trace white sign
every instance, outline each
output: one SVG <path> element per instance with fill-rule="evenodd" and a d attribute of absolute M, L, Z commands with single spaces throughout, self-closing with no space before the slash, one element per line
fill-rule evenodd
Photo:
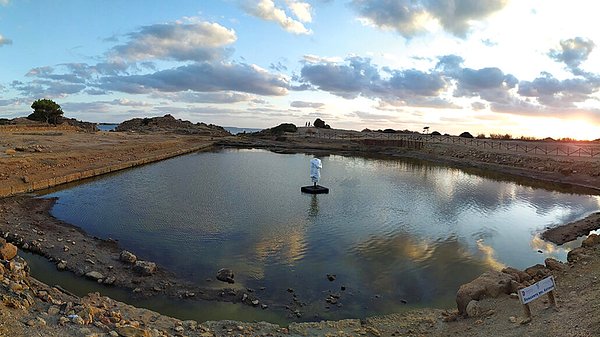
<path fill-rule="evenodd" d="M 519 290 L 519 297 L 522 304 L 526 304 L 553 290 L 555 289 L 555 283 L 552 275 L 534 284 L 525 288 Z"/>

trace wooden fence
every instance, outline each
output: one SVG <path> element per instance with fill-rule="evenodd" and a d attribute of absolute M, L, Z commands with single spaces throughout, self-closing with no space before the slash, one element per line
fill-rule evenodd
<path fill-rule="evenodd" d="M 484 149 L 489 149 L 515 153 L 575 157 L 587 157 L 594 158 L 600 155 L 600 144 L 573 144 L 566 143 L 534 141 L 508 140 L 498 140 L 471 138 L 465 138 L 454 136 L 445 136 L 414 134 L 384 133 L 379 133 L 369 132 L 352 134 L 330 131 L 315 133 L 306 133 L 307 136 L 325 139 L 334 139 L 359 140 L 367 145 L 377 145 L 376 140 L 387 141 L 379 144 L 390 146 L 397 146 L 418 148 L 422 148 L 424 143 L 443 143 L 464 145 Z"/>

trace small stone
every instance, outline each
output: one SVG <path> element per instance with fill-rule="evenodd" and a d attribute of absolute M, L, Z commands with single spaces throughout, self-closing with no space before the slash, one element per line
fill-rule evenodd
<path fill-rule="evenodd" d="M 183 326 L 176 326 L 175 328 L 174 326 L 174 331 L 178 332 L 179 333 L 183 332 L 184 330 Z"/>
<path fill-rule="evenodd" d="M 104 277 L 100 272 L 94 271 L 90 271 L 85 274 L 85 276 L 91 279 L 96 280 L 96 281 L 104 278 Z"/>
<path fill-rule="evenodd" d="M 108 333 L 111 337 L 119 337 L 119 335 L 116 331 L 112 330 Z"/>
<path fill-rule="evenodd" d="M 142 261 L 136 261 L 133 269 L 138 273 L 144 276 L 149 276 L 153 274 L 157 271 L 157 267 L 155 263 L 154 262 Z"/>
<path fill-rule="evenodd" d="M 63 260 L 60 260 L 56 267 L 58 270 L 62 270 L 61 271 L 66 269 L 67 265 L 67 261 Z"/>
<path fill-rule="evenodd" d="M 22 176 L 21 179 L 24 183 L 29 183 L 31 182 L 29 177 L 27 176 Z"/>
<path fill-rule="evenodd" d="M 116 279 L 116 277 L 112 276 L 110 276 L 105 279 L 104 279 L 103 283 L 109 285 L 113 285 L 115 283 Z"/>
<path fill-rule="evenodd" d="M 51 306 L 47 311 L 48 315 L 53 316 L 57 315 L 61 312 L 60 311 L 59 307 L 55 306 Z"/>
<path fill-rule="evenodd" d="M 90 259 L 87 259 L 84 261 L 93 265 L 96 263 L 94 261 Z"/>
<path fill-rule="evenodd" d="M 137 256 L 132 253 L 126 250 L 122 250 L 124 251 L 121 251 L 119 258 L 120 261 L 128 263 L 133 264 L 137 261 Z"/>
<path fill-rule="evenodd" d="M 234 274 L 232 270 L 225 268 L 223 268 L 217 271 L 217 273 L 216 278 L 221 281 L 223 282 L 232 283 L 230 284 L 235 283 L 234 278 Z"/>
<path fill-rule="evenodd" d="M 251 302 L 253 306 L 258 306 L 260 302 L 258 301 L 260 300 L 254 300 Z"/>
<path fill-rule="evenodd" d="M 264 304 L 263 305 L 262 303 L 261 308 L 264 310 L 268 308 L 268 305 Z"/>
<path fill-rule="evenodd" d="M 336 275 L 334 274 L 327 274 L 327 279 L 330 281 L 334 281 L 336 279 Z"/>
<path fill-rule="evenodd" d="M 248 295 L 244 293 L 242 296 L 242 302 L 245 302 L 248 297 Z"/>
<path fill-rule="evenodd" d="M 240 325 L 236 327 L 238 331 L 243 331 L 244 329 L 244 327 Z"/>

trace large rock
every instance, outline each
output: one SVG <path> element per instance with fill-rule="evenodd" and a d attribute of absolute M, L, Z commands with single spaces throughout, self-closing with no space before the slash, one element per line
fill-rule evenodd
<path fill-rule="evenodd" d="M 532 277 L 527 273 L 518 269 L 511 267 L 507 267 L 503 269 L 502 268 L 502 272 L 510 275 L 513 276 L 515 281 L 519 283 L 523 283 L 523 282 L 531 280 Z"/>
<path fill-rule="evenodd" d="M 545 260 L 545 264 L 547 268 L 553 271 L 565 271 L 568 266 L 561 262 L 555 259 L 551 258 L 546 258 Z"/>
<path fill-rule="evenodd" d="M 583 241 L 581 245 L 583 247 L 593 247 L 600 244 L 600 235 L 595 234 L 591 234 L 584 240 Z"/>
<path fill-rule="evenodd" d="M 480 300 L 487 297 L 497 297 L 501 294 L 509 294 L 511 291 L 511 282 L 515 279 L 509 274 L 496 271 L 491 271 L 483 274 L 469 283 L 462 285 L 459 289 L 456 297 L 457 307 L 461 315 L 467 316 L 466 308 L 471 300 Z"/>
<path fill-rule="evenodd" d="M 6 240 L 2 238 L 0 238 L 0 259 L 5 260 L 12 260 L 17 254 L 17 247 L 10 243 L 6 242 Z"/>
<path fill-rule="evenodd" d="M 222 268 L 217 272 L 217 276 L 216 276 L 218 280 L 229 283 L 235 283 L 234 278 L 234 274 L 232 270 L 226 268 Z"/>
<path fill-rule="evenodd" d="M 157 271 L 157 267 L 155 263 L 147 261 L 142 261 L 140 260 L 135 262 L 134 267 L 134 271 L 135 271 L 140 274 L 145 276 L 149 276 L 153 274 Z"/>
<path fill-rule="evenodd" d="M 126 250 L 124 250 L 120 253 L 119 260 L 126 263 L 134 264 L 137 260 L 137 256 L 132 253 Z"/>

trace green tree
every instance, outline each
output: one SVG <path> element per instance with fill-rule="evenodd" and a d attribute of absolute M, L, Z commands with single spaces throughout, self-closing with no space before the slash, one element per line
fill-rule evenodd
<path fill-rule="evenodd" d="M 59 124 L 62 120 L 63 112 L 61 108 L 57 103 L 52 100 L 46 99 L 38 99 L 32 103 L 31 108 L 35 111 L 27 117 L 27 119 L 44 122 L 52 124 Z"/>

